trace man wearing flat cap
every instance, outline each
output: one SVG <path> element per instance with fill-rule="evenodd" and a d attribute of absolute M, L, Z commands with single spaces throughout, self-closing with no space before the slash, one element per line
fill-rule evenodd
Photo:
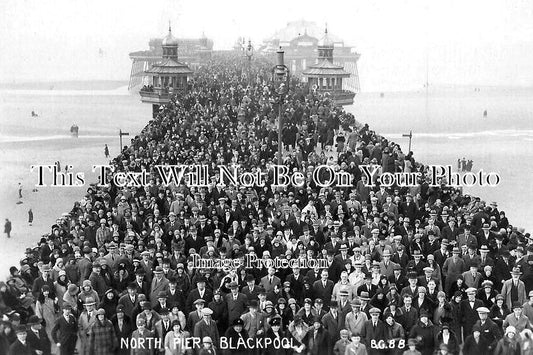
<path fill-rule="evenodd" d="M 484 307 L 478 307 L 477 310 L 479 316 L 479 320 L 475 323 L 472 329 L 478 327 L 482 337 L 485 339 L 491 350 L 495 347 L 496 342 L 504 336 L 500 328 L 493 320 L 488 317 L 490 312 L 488 308 Z"/>
<path fill-rule="evenodd" d="M 386 335 L 385 332 L 385 326 L 383 322 L 379 318 L 381 313 L 380 309 L 374 307 L 369 310 L 371 318 L 365 322 L 361 330 L 361 337 L 367 348 L 369 355 L 375 355 L 380 354 L 380 350 L 372 347 L 372 343 L 377 344 L 381 340 L 385 340 Z"/>
<path fill-rule="evenodd" d="M 214 346 L 218 346 L 220 337 L 219 336 L 218 328 L 215 321 L 212 318 L 213 311 L 207 307 L 202 309 L 202 315 L 203 315 L 202 319 L 195 324 L 193 332 L 194 337 L 202 338 L 208 336 L 213 340 Z"/>
<path fill-rule="evenodd" d="M 194 331 L 194 327 L 196 323 L 203 319 L 203 314 L 202 309 L 203 309 L 205 305 L 205 301 L 203 299 L 199 298 L 199 299 L 195 300 L 193 304 L 195 309 L 188 313 L 187 319 L 187 323 L 186 329 L 192 333 Z"/>
<path fill-rule="evenodd" d="M 476 298 L 477 289 L 471 287 L 466 290 L 467 295 L 467 299 L 462 300 L 459 305 L 460 309 L 461 319 L 461 323 L 463 327 L 464 334 L 467 335 L 471 334 L 472 330 L 472 326 L 479 320 L 479 316 L 477 310 L 480 307 L 484 307 L 483 302 Z"/>

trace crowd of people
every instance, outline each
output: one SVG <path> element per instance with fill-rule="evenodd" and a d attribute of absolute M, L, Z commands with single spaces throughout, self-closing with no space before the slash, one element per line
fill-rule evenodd
<path fill-rule="evenodd" d="M 0 283 L 0 354 L 212 354 L 221 353 L 342 355 L 387 354 L 533 354 L 533 241 L 528 233 L 511 225 L 498 206 L 444 185 L 432 188 L 425 178 L 426 167 L 393 143 L 358 122 L 329 98 L 307 91 L 304 84 L 292 78 L 288 92 L 278 94 L 270 79 L 272 64 L 257 58 L 245 77 L 240 59 L 219 57 L 200 67 L 189 82 L 188 92 L 178 94 L 112 162 L 117 171 L 134 172 L 145 170 L 152 175 L 146 187 L 91 186 L 69 213 L 64 213 L 33 248 L 29 248 L 18 266 L 11 267 L 9 280 Z M 207 165 L 212 166 L 238 164 L 243 171 L 264 171 L 269 176 L 264 187 L 223 186 L 214 175 L 209 187 L 195 187 L 185 182 L 164 185 L 155 168 L 163 164 Z M 351 174 L 350 186 L 319 187 L 310 177 L 303 186 L 272 187 L 268 168 L 277 162 L 278 112 L 282 115 L 283 165 L 309 175 L 316 166 L 325 165 Z M 328 268 L 305 268 L 296 263 L 292 268 L 244 267 L 194 268 L 194 259 L 237 260 L 252 256 L 265 259 L 325 260 Z M 380 172 L 422 172 L 416 186 L 367 186 L 360 165 L 376 165 Z"/>

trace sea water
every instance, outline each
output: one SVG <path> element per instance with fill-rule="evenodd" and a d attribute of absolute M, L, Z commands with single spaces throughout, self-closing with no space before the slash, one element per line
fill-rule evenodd
<path fill-rule="evenodd" d="M 483 170 L 498 173 L 502 179 L 498 187 L 477 187 L 465 188 L 464 192 L 481 197 L 488 204 L 496 200 L 499 210 L 504 210 L 512 225 L 526 228 L 530 233 L 533 228 L 533 222 L 529 207 L 533 197 L 533 165 L 529 163 L 533 157 L 533 88 L 508 88 L 440 87 L 429 91 L 385 93 L 382 99 L 380 93 L 363 93 L 356 96 L 354 105 L 348 107 L 346 111 L 353 112 L 359 122 L 369 124 L 370 128 L 395 142 L 400 144 L 404 152 L 408 151 L 409 139 L 402 136 L 412 131 L 413 135 L 411 148 L 417 161 L 427 164 L 451 165 L 457 170 L 457 159 L 473 160 L 473 171 Z M 488 111 L 485 118 L 483 112 Z"/>

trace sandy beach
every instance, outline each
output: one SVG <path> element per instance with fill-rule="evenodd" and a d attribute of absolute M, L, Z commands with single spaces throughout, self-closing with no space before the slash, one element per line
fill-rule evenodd
<path fill-rule="evenodd" d="M 1 119 L 3 123 L 0 138 L 0 175 L 2 179 L 0 186 L 0 197 L 3 202 L 0 208 L 1 219 L 9 218 L 13 226 L 12 236 L 9 240 L 4 233 L 1 237 L 3 254 L 0 263 L 0 278 L 7 276 L 9 267 L 18 263 L 26 247 L 35 246 L 41 235 L 50 232 L 50 227 L 62 213 L 70 211 L 74 202 L 81 199 L 92 180 L 97 175 L 91 173 L 92 165 L 105 164 L 104 145 L 108 145 L 112 158 L 119 153 L 118 129 L 128 132 L 134 136 L 146 125 L 151 116 L 151 106 L 142 104 L 136 95 L 112 95 L 105 91 L 101 92 L 95 91 L 92 95 L 76 92 L 68 94 L 46 95 L 13 91 L 1 93 Z M 52 164 L 56 161 L 60 161 L 63 169 L 65 164 L 73 165 L 73 171 L 86 172 L 86 182 L 84 187 L 42 187 L 36 192 L 31 192 L 37 181 L 37 172 L 30 173 L 30 166 L 38 164 Z M 80 129 L 80 138 L 72 138 L 67 131 L 73 122 L 72 117 L 76 117 L 76 122 Z M 45 112 L 37 119 L 28 118 L 28 114 L 36 107 Z M 18 182 L 23 186 L 23 204 L 18 204 Z M 34 222 L 32 226 L 28 225 L 28 210 L 31 206 L 34 214 Z M 123 144 L 128 144 L 129 140 L 126 136 Z"/>

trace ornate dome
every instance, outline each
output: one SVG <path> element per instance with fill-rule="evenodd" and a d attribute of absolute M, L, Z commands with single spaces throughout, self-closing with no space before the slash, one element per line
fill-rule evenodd
<path fill-rule="evenodd" d="M 178 39 L 173 36 L 171 32 L 171 28 L 169 25 L 169 31 L 167 36 L 163 38 L 162 42 L 162 46 L 178 46 Z"/>

